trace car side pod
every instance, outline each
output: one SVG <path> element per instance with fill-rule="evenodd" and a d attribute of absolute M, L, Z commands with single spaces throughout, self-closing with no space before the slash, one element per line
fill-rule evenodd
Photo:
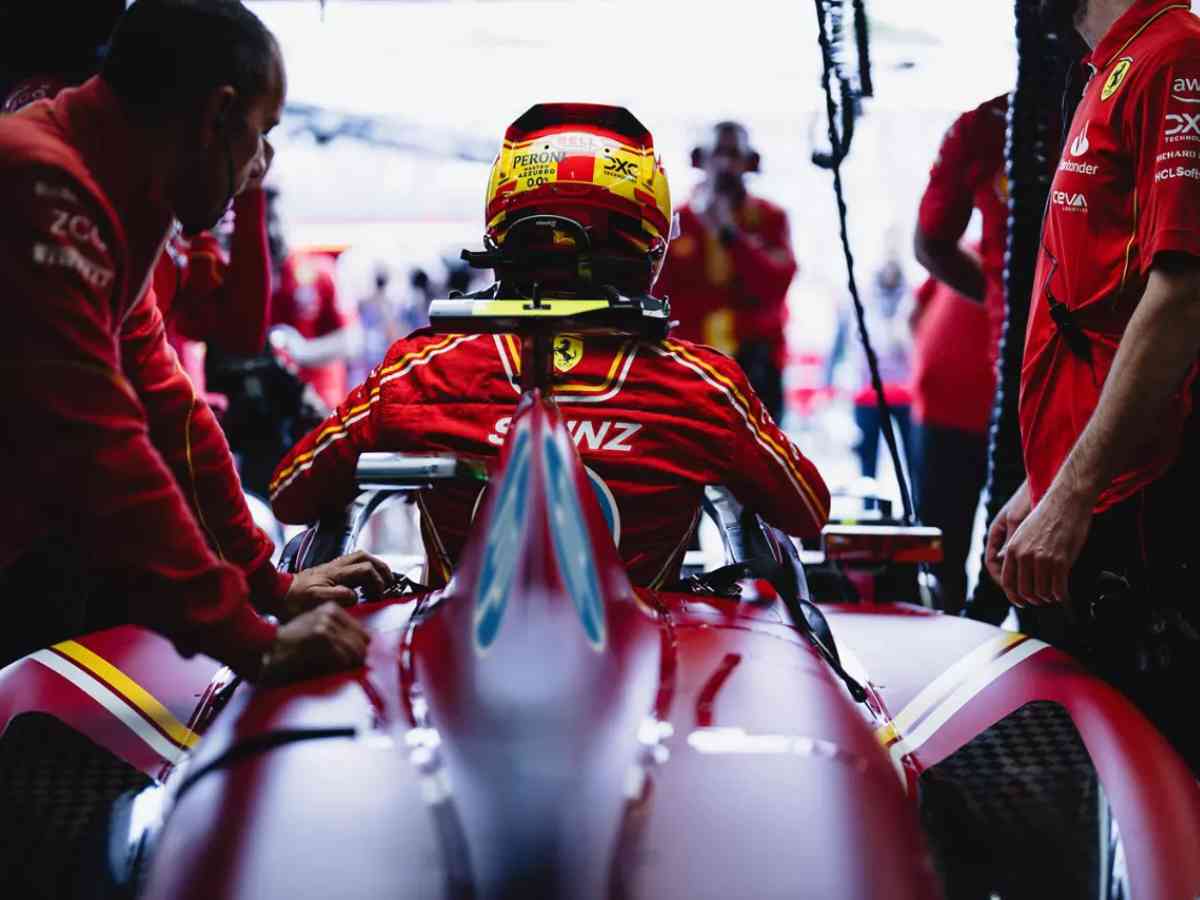
<path fill-rule="evenodd" d="M 415 629 L 412 644 L 413 708 L 426 708 L 437 730 L 448 777 L 463 822 L 472 879 L 479 896 L 609 897 L 615 837 L 620 831 L 630 773 L 640 764 L 641 736 L 654 710 L 659 678 L 659 637 L 656 620 L 639 606 L 556 404 L 534 389 L 522 399 L 502 452 L 501 468 L 460 563 L 437 608 Z"/>

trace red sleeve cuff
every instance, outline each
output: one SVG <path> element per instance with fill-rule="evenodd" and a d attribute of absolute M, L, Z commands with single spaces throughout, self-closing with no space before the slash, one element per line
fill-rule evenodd
<path fill-rule="evenodd" d="M 260 673 L 264 654 L 275 642 L 277 628 L 257 614 L 248 603 L 243 603 L 226 619 L 209 627 L 196 636 L 195 648 L 227 664 L 238 674 L 251 681 L 256 680 Z"/>
<path fill-rule="evenodd" d="M 1194 229 L 1186 228 L 1171 228 L 1157 231 L 1151 236 L 1144 254 L 1145 265 L 1143 275 L 1148 275 L 1158 255 L 1164 253 L 1182 253 L 1200 259 L 1200 232 Z"/>
<path fill-rule="evenodd" d="M 280 571 L 274 567 L 268 556 L 256 569 L 246 575 L 251 594 L 251 601 L 257 609 L 265 613 L 275 614 L 281 609 L 283 600 L 291 586 L 294 576 Z"/>

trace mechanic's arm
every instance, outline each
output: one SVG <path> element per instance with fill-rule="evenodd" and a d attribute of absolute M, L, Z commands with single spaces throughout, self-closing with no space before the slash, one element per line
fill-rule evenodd
<path fill-rule="evenodd" d="M 167 344 L 160 313 L 149 291 L 125 320 L 121 343 L 122 365 L 146 410 L 152 441 L 172 470 L 209 543 L 220 558 L 236 566 L 247 578 L 254 603 L 259 609 L 286 619 L 329 599 L 349 605 L 357 601 L 353 586 L 363 586 L 371 597 L 379 595 L 391 578 L 385 564 L 366 556 L 352 560 L 345 558 L 294 577 L 277 570 L 271 560 L 273 542 L 255 523 L 247 505 L 227 441 L 206 401 L 195 393 L 172 348 Z"/>
<path fill-rule="evenodd" d="M 936 159 L 931 169 L 929 181 L 921 199 L 914 239 L 914 252 L 917 259 L 935 278 L 972 300 L 982 303 L 987 289 L 980 262 L 959 245 L 969 222 L 973 207 L 973 154 L 976 150 L 973 133 L 978 111 L 972 111 L 961 116 L 946 133 Z"/>
<path fill-rule="evenodd" d="M 276 516 L 281 522 L 302 524 L 312 522 L 326 512 L 342 508 L 357 494 L 355 475 L 359 453 L 372 447 L 375 443 L 376 429 L 373 415 L 374 401 L 379 395 L 378 367 L 364 383 L 355 388 L 329 417 L 300 441 L 279 464 L 269 484 L 270 501 Z"/>
<path fill-rule="evenodd" d="M 1002 583 L 1011 600 L 1040 604 L 1068 600 L 1067 577 L 1087 538 L 1095 502 L 1139 445 L 1156 432 L 1156 420 L 1200 352 L 1200 258 L 1176 254 L 1159 254 L 1150 272 L 1148 284 L 1123 336 L 1095 411 L 1047 492 L 1010 539 L 1003 552 Z"/>
<path fill-rule="evenodd" d="M 962 247 L 957 240 L 939 239 L 928 234 L 918 225 L 914 237 L 914 252 L 917 260 L 932 276 L 973 301 L 983 302 L 986 290 L 986 281 L 979 259 Z"/>
<path fill-rule="evenodd" d="M 722 237 L 733 259 L 736 272 L 743 288 L 743 296 L 754 299 L 755 305 L 774 310 L 782 303 L 798 268 L 792 248 L 786 215 L 779 215 L 761 237 L 736 230 Z"/>
<path fill-rule="evenodd" d="M 739 367 L 730 360 L 721 373 L 723 382 L 729 387 L 729 403 L 725 408 L 725 426 L 730 451 L 725 455 L 729 468 L 724 477 L 724 484 L 731 489 L 740 503 L 786 533 L 804 538 L 816 538 L 828 519 L 830 504 L 829 491 L 820 473 L 773 421 Z"/>
<path fill-rule="evenodd" d="M 0 227 L 0 280 L 7 288 L 5 329 L 0 329 L 0 363 L 8 371 L 0 381 L 0 403 L 13 426 L 5 436 L 4 495 L 19 497 L 42 519 L 70 535 L 83 564 L 129 575 L 131 617 L 170 636 L 184 652 L 205 652 L 252 676 L 275 639 L 275 630 L 249 607 L 245 582 L 238 570 L 217 560 L 207 547 L 175 481 L 151 442 L 144 411 L 118 360 L 114 331 L 116 269 L 100 213 L 78 198 L 86 195 L 80 188 L 48 173 L 43 180 L 28 180 L 26 194 L 11 197 Z"/>
<path fill-rule="evenodd" d="M 194 239 L 189 253 L 188 274 L 184 287 L 174 302 L 175 320 L 180 333 L 189 338 L 212 344 L 229 353 L 250 356 L 263 352 L 269 318 L 271 281 L 267 237 L 265 192 L 260 188 L 249 188 L 238 195 L 233 204 L 235 222 L 228 262 L 216 240 L 209 232 Z"/>

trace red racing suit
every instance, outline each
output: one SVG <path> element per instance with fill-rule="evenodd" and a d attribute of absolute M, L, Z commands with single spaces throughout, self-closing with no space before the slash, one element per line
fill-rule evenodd
<path fill-rule="evenodd" d="M 748 195 L 735 214 L 737 232 L 727 245 L 707 227 L 689 204 L 679 208 L 680 233 L 669 245 L 667 260 L 652 292 L 671 299 L 673 317 L 680 323 L 674 332 L 681 338 L 713 347 L 735 356 L 744 343 L 755 341 L 769 345 L 774 366 L 782 372 L 786 355 L 787 292 L 798 268 L 791 247 L 789 223 L 783 209 L 762 198 Z"/>
<path fill-rule="evenodd" d="M 602 498 L 612 495 L 614 539 L 635 584 L 657 588 L 675 577 L 698 517 L 705 484 L 725 484 L 744 503 L 787 532 L 804 537 L 816 537 L 828 516 L 829 492 L 816 469 L 772 421 L 736 363 L 718 352 L 679 339 L 650 343 L 610 337 L 560 338 L 553 394 Z M 440 335 L 421 330 L 393 345 L 385 359 L 324 424 L 305 437 L 280 464 L 271 483 L 271 501 L 278 517 L 287 522 L 310 522 L 325 511 L 342 507 L 355 495 L 355 461 L 362 450 L 445 452 L 494 461 L 509 425 L 519 393 L 516 383 L 520 361 L 518 340 L 508 335 Z M 479 489 L 441 485 L 419 499 L 431 576 L 445 579 L 464 545 Z"/>
<path fill-rule="evenodd" d="M 66 539 L 81 567 L 118 574 L 128 587 L 129 617 L 169 636 L 183 653 L 205 652 L 253 675 L 276 632 L 250 606 L 247 580 L 265 607 L 280 600 L 291 582 L 270 565 L 271 541 L 252 523 L 224 437 L 203 400 L 196 395 L 166 341 L 162 318 L 147 285 L 172 224 L 170 207 L 136 162 L 144 152 L 112 91 L 97 78 L 0 120 L 0 188 L 7 200 L 0 226 L 0 275 L 6 288 L 0 360 L 8 375 L 0 383 L 0 399 L 9 423 L 0 442 L 0 492 L 9 503 L 0 525 L 0 569 L 50 541 Z"/>

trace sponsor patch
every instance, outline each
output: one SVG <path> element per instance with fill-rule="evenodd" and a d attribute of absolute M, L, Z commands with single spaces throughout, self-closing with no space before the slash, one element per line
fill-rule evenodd
<path fill-rule="evenodd" d="M 1180 96 L 1186 94 L 1200 94 L 1200 77 L 1191 77 L 1181 76 L 1174 79 L 1172 83 L 1173 99 L 1183 103 L 1200 104 L 1200 96 Z"/>
<path fill-rule="evenodd" d="M 1107 101 L 1119 90 L 1134 61 L 1132 57 L 1122 57 L 1107 78 L 1101 92 L 1101 101 Z"/>
<path fill-rule="evenodd" d="M 1090 176 L 1097 174 L 1099 170 L 1099 165 L 1093 164 L 1064 160 L 1059 163 L 1058 170 L 1068 172 Z"/>
<path fill-rule="evenodd" d="M 583 357 L 584 353 L 583 341 L 577 337 L 566 335 L 560 335 L 554 340 L 553 358 L 555 371 L 566 373 L 576 367 Z"/>
<path fill-rule="evenodd" d="M 1083 193 L 1056 190 L 1052 192 L 1052 200 L 1053 204 L 1070 212 L 1087 211 L 1088 205 L 1086 197 Z"/>
<path fill-rule="evenodd" d="M 1161 182 L 1178 178 L 1189 178 L 1195 180 L 1200 180 L 1200 168 L 1194 167 L 1177 166 L 1156 172 L 1155 177 L 1155 182 Z"/>
<path fill-rule="evenodd" d="M 1168 139 L 1177 141 L 1188 140 L 1200 140 L 1200 112 L 1195 114 L 1183 113 L 1168 113 L 1165 117 L 1165 134 Z"/>
<path fill-rule="evenodd" d="M 1082 130 L 1072 141 L 1069 148 L 1070 154 L 1075 157 L 1082 156 L 1087 153 L 1090 148 L 1087 133 L 1091 121 L 1085 123 Z"/>
<path fill-rule="evenodd" d="M 100 290 L 107 288 L 113 281 L 114 271 L 103 267 L 86 258 L 76 247 L 35 243 L 33 247 L 32 257 L 34 262 L 40 266 L 63 268 L 73 271 L 81 277 L 85 283 L 94 288 Z"/>

